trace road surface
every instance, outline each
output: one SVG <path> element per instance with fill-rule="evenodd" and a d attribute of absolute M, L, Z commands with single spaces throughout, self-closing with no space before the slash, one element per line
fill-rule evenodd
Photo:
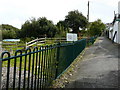
<path fill-rule="evenodd" d="M 71 79 L 71 81 L 67 84 L 66 84 L 65 88 L 118 88 L 120 85 L 118 81 L 118 77 L 120 81 L 120 78 L 118 73 L 119 69 L 119 65 L 120 55 L 119 53 L 120 49 L 119 45 L 114 43 L 114 45 L 110 40 L 105 37 L 99 37 L 95 43 L 87 49 L 83 57 L 83 60 L 78 63 L 77 73 L 70 77 Z"/>

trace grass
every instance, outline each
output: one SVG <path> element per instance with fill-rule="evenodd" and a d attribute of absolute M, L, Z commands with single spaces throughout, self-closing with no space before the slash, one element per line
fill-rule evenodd
<path fill-rule="evenodd" d="M 11 56 L 14 56 L 17 49 L 18 50 L 22 50 L 24 54 L 25 52 L 24 53 L 25 48 L 25 44 L 21 43 L 16 44 L 13 42 L 2 42 L 5 44 L 2 45 L 3 51 L 3 52 L 6 51 L 10 52 Z M 39 45 L 41 44 L 38 45 L 33 45 L 31 49 L 33 52 L 33 47 L 37 46 L 38 47 L 48 45 L 50 45 L 54 43 L 50 41 L 44 44 Z M 23 56 L 22 59 L 22 66 L 23 64 L 22 68 L 24 66 L 25 60 L 25 56 Z M 11 64 L 10 62 L 12 68 L 14 65 L 14 59 L 12 59 L 10 60 Z M 6 67 L 7 65 L 7 61 L 4 61 L 3 63 L 3 67 Z M 20 58 L 16 58 L 17 63 L 19 64 L 20 62 Z M 31 54 L 31 58 L 33 58 L 33 54 Z M 26 60 L 28 64 L 28 55 L 27 57 L 27 60 Z M 5 58 L 8 56 L 6 55 L 3 57 Z M 18 64 L 17 67 L 19 66 Z M 38 55 L 39 57 L 39 54 Z M 41 56 L 41 58 L 42 58 L 42 57 Z"/>
<path fill-rule="evenodd" d="M 26 44 L 20 43 L 15 44 L 14 42 L 3 42 L 2 47 L 3 51 L 8 51 L 13 53 L 17 50 L 20 49 L 24 49 L 25 45 Z"/>
<path fill-rule="evenodd" d="M 43 74 L 49 73 L 47 72 L 50 71 L 52 65 L 53 68 L 55 65 L 54 66 L 55 62 L 55 58 L 57 57 L 54 57 L 55 51 L 55 49 L 53 49 L 47 52 L 49 54 L 45 55 L 45 51 L 42 51 L 34 54 L 34 57 L 32 53 L 31 55 L 31 59 L 30 57 L 29 59 L 30 56 L 30 55 L 24 56 L 22 56 L 22 59 L 19 58 L 21 57 L 16 57 L 16 66 L 19 70 L 20 68 L 20 61 L 21 59 L 22 61 L 21 68 L 23 72 L 25 68 L 25 59 L 26 61 L 26 71 L 28 71 L 29 70 L 29 66 L 30 68 L 30 72 L 32 72 L 33 68 L 33 64 L 34 66 L 34 75 L 35 73 L 35 71 L 37 67 L 37 72 L 38 72 L 38 67 L 36 66 L 39 66 L 39 62 L 40 62 L 40 65 L 43 65 L 39 67 L 42 67 L 43 68 L 41 72 L 45 72 Z M 14 59 L 10 59 L 10 67 L 14 67 L 15 61 L 15 57 Z M 8 63 L 8 59 L 7 61 L 3 61 L 2 63 L 2 67 L 7 67 Z M 7 54 L 6 56 L 5 54 L 3 58 L 7 58 Z M 49 69 L 47 64 L 48 62 L 48 59 L 49 61 Z M 29 65 L 29 61 L 30 59 L 30 67 Z M 25 54 L 25 52 L 22 53 Z M 37 63 L 36 61 L 37 58 Z M 17 71 L 19 71 L 18 69 Z M 18 54 L 19 56 L 19 53 Z M 46 62 L 47 60 L 47 63 Z M 42 64 L 43 63 L 45 64 Z M 39 73 L 36 73 L 37 74 Z"/>
<path fill-rule="evenodd" d="M 21 71 L 24 71 L 25 69 L 25 59 L 26 61 L 26 71 L 27 71 L 31 70 L 30 71 L 31 75 L 33 72 L 33 75 L 37 75 L 38 77 L 38 73 L 39 75 L 40 77 L 38 78 L 43 78 L 44 76 L 44 80 L 46 77 L 48 84 L 51 80 L 51 79 L 55 77 L 55 69 L 56 71 L 55 65 L 55 61 L 56 57 L 54 57 L 55 51 L 56 50 L 53 50 L 49 51 L 47 55 L 46 55 L 44 51 L 43 52 L 39 52 L 37 56 L 37 54 L 36 52 L 33 57 L 33 54 L 31 54 L 31 58 L 29 59 L 29 56 L 28 54 L 25 58 L 25 56 L 22 56 L 22 60 Z M 17 73 L 20 69 L 20 57 L 17 57 L 16 60 L 16 71 Z M 10 62 L 10 67 L 14 67 L 15 59 L 11 59 Z M 8 61 L 7 59 L 7 61 L 3 61 L 2 66 L 3 67 L 7 67 Z M 29 65 L 29 60 L 32 61 L 30 62 L 30 66 Z M 39 69 L 40 71 L 40 72 L 39 74 L 38 71 Z M 40 67 L 38 70 L 38 65 Z M 30 67 L 31 68 L 30 69 L 28 68 Z M 37 58 L 37 63 L 36 61 Z M 40 62 L 40 66 L 39 64 Z"/>
<path fill-rule="evenodd" d="M 22 56 L 22 57 L 21 61 L 22 59 L 21 71 L 24 71 L 25 69 L 25 59 L 26 61 L 26 71 L 29 71 L 30 70 L 30 73 L 37 76 L 38 78 L 38 73 L 39 75 L 40 80 L 42 78 L 43 78 L 48 81 L 47 82 L 47 83 L 51 82 L 51 79 L 55 77 L 55 68 L 56 70 L 55 65 L 55 61 L 56 57 L 54 57 L 55 51 L 53 48 L 52 50 L 48 51 L 46 55 L 44 51 L 40 52 L 34 54 L 34 57 L 32 53 L 31 55 L 31 58 L 29 58 L 29 55 L 25 56 Z M 20 57 L 17 57 L 16 60 L 16 68 L 17 66 L 16 71 L 17 73 L 20 69 Z M 14 67 L 15 59 L 11 59 L 10 62 L 10 67 Z M 2 66 L 3 67 L 7 67 L 8 61 L 7 59 L 7 61 L 3 61 Z M 29 65 L 29 60 L 31 61 L 30 64 L 30 66 Z M 38 66 L 41 68 L 38 69 L 37 65 Z M 39 74 L 38 71 L 39 69 L 40 71 L 40 72 Z M 33 67 L 34 64 L 34 69 Z M 26 76 L 28 75 L 27 73 Z M 37 59 L 37 63 L 36 61 Z M 40 66 L 39 64 L 40 62 Z M 29 70 L 29 66 L 30 68 Z"/>

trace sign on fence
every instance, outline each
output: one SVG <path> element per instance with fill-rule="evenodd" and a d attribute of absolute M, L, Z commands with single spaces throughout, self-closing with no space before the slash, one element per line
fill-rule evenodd
<path fill-rule="evenodd" d="M 77 34 L 71 33 L 67 33 L 67 41 L 77 41 L 78 39 L 77 38 Z"/>

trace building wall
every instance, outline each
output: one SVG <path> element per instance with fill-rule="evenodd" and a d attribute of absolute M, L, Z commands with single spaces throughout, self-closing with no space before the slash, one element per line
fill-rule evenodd
<path fill-rule="evenodd" d="M 117 20 L 114 24 L 113 29 L 113 38 L 116 30 L 117 32 L 117 33 L 115 37 L 114 42 L 118 43 L 118 22 Z"/>
<path fill-rule="evenodd" d="M 118 42 L 120 45 L 120 21 L 118 24 Z M 120 0 L 118 3 L 118 14 L 120 14 Z"/>
<path fill-rule="evenodd" d="M 109 37 L 112 41 L 115 33 L 116 30 L 117 32 L 116 36 L 115 34 L 114 42 L 119 43 L 120 45 L 120 21 L 115 21 L 114 25 L 113 26 L 113 31 L 111 31 L 110 27 L 109 30 Z M 120 0 L 118 3 L 118 15 L 120 15 Z M 118 19 L 120 19 L 119 17 Z"/>
<path fill-rule="evenodd" d="M 118 42 L 120 45 L 120 22 L 118 22 Z"/>
<path fill-rule="evenodd" d="M 113 38 L 112 37 L 110 30 L 109 28 L 109 39 Z"/>
<path fill-rule="evenodd" d="M 111 39 L 112 41 L 113 35 L 113 27 L 109 27 L 109 39 Z"/>

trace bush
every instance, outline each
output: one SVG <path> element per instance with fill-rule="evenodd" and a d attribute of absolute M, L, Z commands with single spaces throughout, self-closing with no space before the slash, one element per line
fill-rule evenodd
<path fill-rule="evenodd" d="M 24 38 L 21 38 L 20 43 L 23 43 L 31 41 L 32 39 L 28 37 Z"/>
<path fill-rule="evenodd" d="M 12 39 L 17 37 L 16 32 L 13 30 L 2 30 L 2 35 L 3 39 Z"/>

